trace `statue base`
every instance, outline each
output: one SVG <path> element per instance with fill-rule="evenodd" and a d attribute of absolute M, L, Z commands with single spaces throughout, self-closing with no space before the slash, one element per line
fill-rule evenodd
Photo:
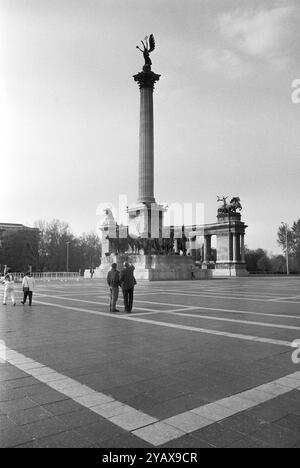
<path fill-rule="evenodd" d="M 232 277 L 244 277 L 249 275 L 249 273 L 246 268 L 246 263 L 240 262 L 216 262 L 215 268 L 213 271 L 213 277 L 227 277 L 225 278 Z"/>
<path fill-rule="evenodd" d="M 166 280 L 170 281 L 174 280 L 179 281 L 183 280 L 202 279 L 208 279 L 212 277 L 212 270 L 202 270 L 196 267 L 192 258 L 188 256 L 172 255 L 155 255 L 133 254 L 128 254 L 116 255 L 112 254 L 103 258 L 100 267 L 95 270 L 94 278 L 106 278 L 108 272 L 111 268 L 111 263 L 117 263 L 117 267 L 119 271 L 123 268 L 124 261 L 127 261 L 135 266 L 135 271 L 134 273 L 137 280 L 156 281 L 162 281 Z"/>
<path fill-rule="evenodd" d="M 133 206 L 128 209 L 128 229 L 129 235 L 135 238 L 141 237 L 142 238 L 161 238 L 163 229 L 163 216 L 166 210 L 164 206 L 157 203 L 148 203 L 140 202 Z"/>

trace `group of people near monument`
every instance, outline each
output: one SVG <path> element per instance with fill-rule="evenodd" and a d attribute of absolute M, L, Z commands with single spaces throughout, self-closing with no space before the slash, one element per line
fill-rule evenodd
<path fill-rule="evenodd" d="M 133 305 L 134 289 L 136 284 L 136 280 L 134 276 L 134 271 L 135 267 L 126 262 L 125 261 L 124 266 L 120 273 L 117 269 L 117 264 L 113 263 L 110 270 L 107 275 L 107 282 L 110 289 L 110 312 L 118 312 L 120 311 L 116 308 L 119 295 L 119 287 L 121 287 L 123 293 L 124 303 L 124 308 L 127 313 L 131 313 Z"/>
<path fill-rule="evenodd" d="M 3 305 L 7 305 L 7 300 L 9 297 L 12 303 L 16 307 L 15 289 L 15 279 L 13 275 L 8 268 L 5 273 L 1 279 L 1 283 L 4 284 L 3 301 Z M 22 305 L 25 305 L 28 297 L 29 306 L 33 305 L 32 304 L 33 293 L 35 288 L 35 281 L 31 273 L 32 272 L 27 272 L 24 276 L 22 281 L 23 299 L 21 302 Z"/>
<path fill-rule="evenodd" d="M 117 264 L 113 263 L 110 270 L 107 275 L 107 280 L 110 290 L 110 312 L 120 312 L 117 308 L 117 303 L 119 295 L 119 287 L 121 287 L 123 293 L 125 312 L 131 313 L 133 305 L 134 289 L 136 282 L 134 275 L 134 271 L 135 267 L 127 262 L 125 262 L 124 267 L 120 273 L 117 269 Z M 15 287 L 15 278 L 8 268 L 0 280 L 0 282 L 4 284 L 3 301 L 3 305 L 7 305 L 7 300 L 10 299 L 13 306 L 16 306 Z M 26 304 L 28 297 L 29 306 L 33 305 L 32 304 L 33 293 L 35 289 L 35 281 L 30 271 L 24 275 L 22 282 L 23 298 L 21 302 L 22 306 Z"/>

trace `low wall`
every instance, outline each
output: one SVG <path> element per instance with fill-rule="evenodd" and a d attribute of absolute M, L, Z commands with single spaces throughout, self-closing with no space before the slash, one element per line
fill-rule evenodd
<path fill-rule="evenodd" d="M 80 276 L 79 272 L 45 272 L 43 273 L 32 273 L 33 278 L 38 281 L 42 281 L 61 280 L 73 280 L 71 279 L 79 280 Z M 14 275 L 15 282 L 22 282 L 25 273 L 21 273 L 17 272 L 18 273 L 12 273 L 13 277 Z"/>

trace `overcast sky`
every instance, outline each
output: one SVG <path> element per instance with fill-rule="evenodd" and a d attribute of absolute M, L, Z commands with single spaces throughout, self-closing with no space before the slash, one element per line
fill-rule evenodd
<path fill-rule="evenodd" d="M 240 196 L 243 207 L 243 220 L 249 225 L 246 243 L 251 248 L 262 247 L 277 253 L 276 232 L 281 221 L 291 222 L 299 218 L 300 142 L 300 104 L 293 104 L 291 98 L 293 80 L 300 77 L 300 54 L 299 1 L 234 0 L 0 0 L 0 140 L 2 197 L 0 222 L 14 222 L 32 225 L 35 220 L 57 218 L 68 222 L 76 233 L 93 231 L 98 220 L 96 213 L 98 204 L 108 201 L 118 203 L 118 194 L 127 194 L 129 203 L 137 199 L 139 91 L 131 76 L 140 71 L 143 63 L 142 56 L 135 47 L 146 34 L 155 33 L 156 49 L 152 54 L 153 70 L 162 75 L 154 94 L 155 116 L 155 195 L 158 202 L 205 202 L 206 222 L 216 222 L 217 195 Z"/>

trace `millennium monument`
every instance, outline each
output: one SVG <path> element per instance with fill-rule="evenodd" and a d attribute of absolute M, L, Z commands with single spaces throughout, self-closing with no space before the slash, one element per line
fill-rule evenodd
<path fill-rule="evenodd" d="M 142 71 L 132 76 L 139 87 L 140 98 L 139 147 L 138 190 L 137 202 L 132 206 L 127 207 L 128 221 L 127 226 L 118 225 L 110 209 L 105 210 L 105 218 L 100 229 L 102 248 L 101 266 L 95 270 L 95 277 L 105 277 L 112 263 L 116 262 L 120 269 L 124 261 L 130 261 L 135 267 L 135 274 L 137 278 L 151 280 L 172 280 L 205 279 L 215 277 L 243 276 L 248 274 L 246 268 L 244 239 L 246 226 L 241 220 L 240 212 L 242 208 L 239 197 L 234 197 L 228 204 L 226 196 L 218 197 L 218 202 L 223 202 L 217 213 L 217 223 L 191 226 L 164 226 L 164 218 L 167 208 L 156 201 L 154 193 L 154 134 L 153 97 L 155 85 L 159 80 L 161 75 L 154 73 L 151 68 L 152 64 L 150 55 L 155 49 L 155 40 L 153 34 L 141 41 L 142 47 L 136 46 L 143 55 L 144 61 Z M 212 236 L 216 236 L 216 249 L 212 248 Z"/>

